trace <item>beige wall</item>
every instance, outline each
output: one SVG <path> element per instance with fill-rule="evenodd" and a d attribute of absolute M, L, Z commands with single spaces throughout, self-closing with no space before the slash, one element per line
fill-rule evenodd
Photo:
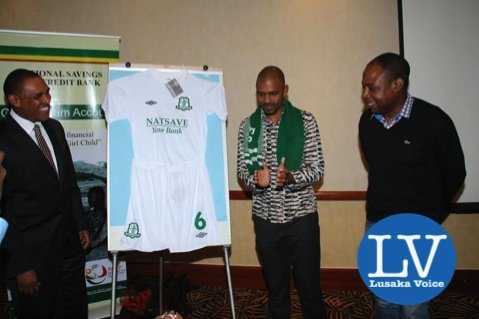
<path fill-rule="evenodd" d="M 362 106 L 359 98 L 361 71 L 369 59 L 384 51 L 398 51 L 397 0 L 391 0 L 193 0 L 100 0 L 67 1 L 55 0 L 0 0 L 0 28 L 9 29 L 117 35 L 122 37 L 121 60 L 136 63 L 200 66 L 204 64 L 223 69 L 229 114 L 228 125 L 228 152 L 230 189 L 239 189 L 235 176 L 236 136 L 239 122 L 255 109 L 254 84 L 258 70 L 267 64 L 275 64 L 284 69 L 290 88 L 290 99 L 297 105 L 314 113 L 319 121 L 326 161 L 326 175 L 323 190 L 365 190 L 366 175 L 359 158 L 357 147 L 357 124 Z M 322 250 L 324 267 L 355 267 L 355 253 L 364 225 L 363 202 L 321 202 Z M 246 201 L 231 201 L 233 243 L 232 265 L 257 265 L 250 214 L 250 203 Z M 451 217 L 446 224 L 455 238 L 459 253 L 459 268 L 479 268 L 479 252 L 475 248 L 479 240 L 479 216 L 461 216 Z M 219 259 L 209 259 L 201 262 L 218 263 Z"/>
<path fill-rule="evenodd" d="M 121 60 L 137 63 L 201 66 L 205 64 L 224 70 L 226 92 L 229 112 L 228 131 L 228 149 L 230 185 L 232 189 L 239 189 L 235 176 L 236 136 L 240 121 L 255 109 L 254 86 L 257 73 L 264 65 L 275 64 L 283 68 L 290 86 L 290 99 L 296 104 L 314 113 L 320 122 L 327 167 L 324 190 L 363 190 L 365 186 L 365 174 L 358 157 L 356 128 L 362 105 L 359 98 L 361 73 L 364 64 L 374 56 L 386 50 L 398 51 L 398 40 L 396 0 L 329 0 L 325 1 L 257 0 L 101 0 L 66 1 L 58 0 L 0 0 L 0 28 L 59 32 L 90 33 L 122 36 Z"/>
<path fill-rule="evenodd" d="M 365 223 L 364 202 L 360 201 L 319 201 L 320 212 L 322 268 L 355 268 L 357 248 L 362 237 Z M 255 252 L 253 227 L 251 219 L 251 201 L 231 201 L 232 225 L 232 250 L 231 261 L 232 265 L 257 266 L 258 262 Z M 457 269 L 479 269 L 479 258 L 477 247 L 479 240 L 479 218 L 475 215 L 457 215 L 453 214 L 445 222 L 445 227 L 452 237 L 456 247 L 457 255 Z M 203 263 L 219 264 L 223 262 L 220 258 L 200 261 Z"/>

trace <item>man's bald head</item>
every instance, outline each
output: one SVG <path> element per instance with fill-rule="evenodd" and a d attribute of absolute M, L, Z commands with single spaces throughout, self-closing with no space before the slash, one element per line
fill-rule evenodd
<path fill-rule="evenodd" d="M 257 78 L 256 87 L 256 95 L 257 105 L 262 108 L 263 112 L 271 121 L 275 122 L 279 121 L 283 107 L 284 102 L 287 98 L 288 91 L 288 87 L 285 83 L 284 73 L 277 66 L 267 66 L 260 71 Z"/>
<path fill-rule="evenodd" d="M 266 79 L 278 79 L 284 86 L 285 84 L 285 77 L 283 72 L 279 67 L 270 65 L 263 68 L 259 73 L 257 79 L 256 85 L 259 85 L 258 84 Z"/>

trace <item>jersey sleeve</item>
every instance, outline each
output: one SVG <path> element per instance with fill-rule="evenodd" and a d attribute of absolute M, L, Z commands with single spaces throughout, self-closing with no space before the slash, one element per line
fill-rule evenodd
<path fill-rule="evenodd" d="M 102 104 L 102 108 L 105 114 L 106 120 L 109 122 L 121 119 L 127 118 L 128 114 L 128 109 L 125 102 L 126 100 L 126 95 L 123 89 L 117 86 L 110 84 L 108 86 L 106 94 Z"/>
<path fill-rule="evenodd" d="M 204 104 L 205 102 L 205 108 L 207 113 L 213 113 L 217 115 L 221 120 L 226 120 L 227 114 L 225 97 L 224 88 L 222 84 L 217 84 L 206 92 L 205 97 Z"/>

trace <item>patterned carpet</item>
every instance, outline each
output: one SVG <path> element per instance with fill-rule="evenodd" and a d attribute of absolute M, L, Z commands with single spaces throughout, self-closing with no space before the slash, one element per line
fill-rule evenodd
<path fill-rule="evenodd" d="M 183 318 L 187 319 L 221 319 L 232 318 L 231 316 L 228 293 L 227 289 L 222 287 L 203 287 L 190 288 L 185 301 L 191 312 Z M 355 291 L 326 291 L 324 295 L 328 319 L 367 319 L 372 318 L 373 300 L 372 296 L 369 292 Z M 442 295 L 435 299 L 430 305 L 431 319 L 479 319 L 479 293 L 467 295 L 449 292 Z M 236 313 L 236 319 L 260 319 L 265 318 L 267 295 L 265 290 L 255 289 L 234 289 Z M 294 290 L 291 294 L 292 311 L 291 319 L 302 319 L 298 296 Z M 154 304 L 149 315 L 136 315 L 124 313 L 116 318 L 123 319 L 149 319 L 154 317 L 153 313 L 157 313 L 157 308 Z M 0 303 L 0 318 L 8 318 L 5 312 L 6 304 Z M 153 297 L 152 301 L 157 298 Z"/>
<path fill-rule="evenodd" d="M 361 319 L 372 318 L 373 300 L 371 294 L 367 292 L 347 291 L 329 291 L 324 293 L 325 300 L 327 307 L 326 311 L 329 319 Z M 187 296 L 187 301 L 192 310 L 191 314 L 186 317 L 192 319 L 198 319 L 213 318 L 218 319 L 231 318 L 228 294 L 227 289 L 218 287 L 201 287 L 191 291 Z M 469 296 L 451 293 L 446 293 L 435 299 L 430 306 L 431 319 L 479 319 L 479 296 Z M 254 289 L 235 289 L 234 293 L 235 297 L 236 319 L 256 319 L 265 318 L 265 314 L 267 299 L 266 291 Z M 292 308 L 291 319 L 302 319 L 298 296 L 294 290 L 291 294 Z"/>

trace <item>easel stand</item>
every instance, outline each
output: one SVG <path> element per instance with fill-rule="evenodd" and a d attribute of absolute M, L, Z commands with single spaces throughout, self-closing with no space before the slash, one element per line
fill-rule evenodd
<path fill-rule="evenodd" d="M 117 263 L 118 265 L 117 259 L 118 255 L 118 251 L 112 251 L 113 260 L 112 271 L 112 280 L 111 301 L 111 312 L 110 317 L 111 319 L 115 319 L 116 309 L 116 291 L 117 271 Z"/>
<path fill-rule="evenodd" d="M 112 251 L 113 258 L 112 273 L 112 279 L 111 302 L 111 313 L 110 318 L 115 319 L 116 307 L 116 283 L 117 277 L 118 255 L 118 251 Z M 235 312 L 234 299 L 232 283 L 230 267 L 228 250 L 230 246 L 223 246 L 224 257 L 228 286 L 232 319 L 236 319 Z M 164 257 L 160 255 L 159 266 L 159 307 L 160 313 L 164 312 L 163 296 L 164 276 Z"/>
<path fill-rule="evenodd" d="M 224 256 L 225 265 L 226 269 L 228 285 L 230 301 L 231 312 L 232 314 L 232 319 L 235 319 L 235 312 L 234 299 L 232 283 L 230 267 L 229 261 L 228 246 L 223 246 Z"/>

